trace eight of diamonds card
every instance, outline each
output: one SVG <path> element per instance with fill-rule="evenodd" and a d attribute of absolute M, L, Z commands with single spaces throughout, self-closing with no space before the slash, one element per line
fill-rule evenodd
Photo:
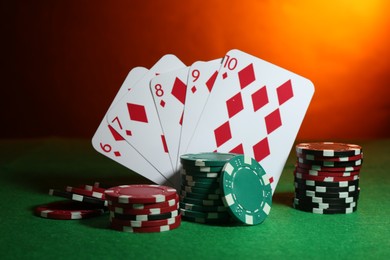
<path fill-rule="evenodd" d="M 309 104 L 314 92 L 314 86 L 309 80 L 275 65 L 238 50 L 231 50 L 225 56 L 217 78 L 203 111 L 199 122 L 186 152 L 193 153 L 208 151 L 233 152 L 247 155 L 256 159 L 271 177 L 271 185 L 274 193 L 278 181 Z"/>

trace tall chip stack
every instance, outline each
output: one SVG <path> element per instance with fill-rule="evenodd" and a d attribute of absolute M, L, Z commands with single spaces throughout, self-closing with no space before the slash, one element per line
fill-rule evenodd
<path fill-rule="evenodd" d="M 359 175 L 363 160 L 362 146 L 351 144 L 328 142 L 317 142 L 315 143 L 301 143 L 296 145 L 296 152 L 297 160 L 294 172 L 294 178 L 295 196 L 293 200 L 293 207 L 298 210 L 320 214 L 348 214 L 357 210 L 358 201 L 360 192 L 359 183 Z"/>

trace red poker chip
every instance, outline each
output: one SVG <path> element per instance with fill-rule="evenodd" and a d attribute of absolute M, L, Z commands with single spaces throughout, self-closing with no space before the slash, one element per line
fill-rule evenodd
<path fill-rule="evenodd" d="M 159 220 L 142 221 L 132 220 L 126 220 L 120 219 L 113 217 L 110 216 L 110 223 L 119 226 L 141 227 L 153 227 L 157 226 L 170 225 L 181 221 L 181 216 L 180 214 L 176 216 L 171 218 Z"/>
<path fill-rule="evenodd" d="M 81 195 L 88 196 L 100 199 L 105 200 L 105 194 L 101 192 L 98 192 L 94 190 L 87 190 L 83 188 L 82 188 L 67 186 L 66 189 L 67 192 L 70 192 Z"/>
<path fill-rule="evenodd" d="M 176 205 L 179 201 L 179 196 L 176 194 L 175 198 L 169 200 L 164 202 L 156 203 L 148 203 L 144 204 L 138 203 L 132 204 L 120 203 L 113 201 L 108 201 L 108 205 L 113 207 L 117 207 L 133 209 L 137 209 L 141 210 L 144 209 L 148 209 L 163 208 L 172 206 Z"/>
<path fill-rule="evenodd" d="M 98 193 L 104 193 L 106 189 L 104 188 L 98 187 L 97 185 L 97 187 L 90 185 L 84 185 L 81 187 L 85 190 L 90 191 L 100 192 Z"/>
<path fill-rule="evenodd" d="M 346 162 L 359 160 L 363 159 L 363 153 L 357 155 L 346 157 L 331 157 L 317 156 L 309 154 L 297 153 L 297 157 L 300 158 L 311 161 L 325 161 L 342 162 Z"/>
<path fill-rule="evenodd" d="M 138 227 L 133 227 L 125 225 L 115 224 L 111 222 L 110 225 L 111 228 L 118 231 L 136 233 L 143 233 L 162 232 L 169 231 L 175 229 L 179 227 L 181 223 L 181 221 L 179 220 L 172 224 L 158 226 Z"/>
<path fill-rule="evenodd" d="M 361 169 L 361 165 L 359 166 L 338 167 L 327 167 L 315 165 L 310 165 L 302 163 L 297 162 L 296 165 L 296 167 L 312 170 L 321 171 L 330 171 L 343 172 L 343 171 L 347 172 L 352 171 L 356 171 Z"/>
<path fill-rule="evenodd" d="M 346 177 L 358 175 L 361 172 L 359 171 L 340 172 L 334 171 L 319 171 L 301 168 L 297 167 L 296 170 L 296 171 L 304 174 L 308 174 L 314 176 L 320 176 L 339 177 Z"/>
<path fill-rule="evenodd" d="M 361 160 L 337 162 L 333 161 L 318 161 L 308 160 L 301 158 L 297 157 L 297 162 L 308 165 L 312 166 L 327 167 L 333 167 L 331 168 L 341 167 L 358 166 L 362 165 L 363 161 Z"/>
<path fill-rule="evenodd" d="M 139 215 L 156 215 L 171 212 L 176 210 L 180 207 L 178 201 L 175 205 L 171 206 L 158 208 L 140 209 L 126 208 L 114 206 L 108 206 L 109 210 L 118 214 L 122 214 Z"/>
<path fill-rule="evenodd" d="M 125 185 L 113 187 L 106 190 L 105 193 L 107 200 L 110 200 L 114 202 L 127 204 L 142 203 L 140 204 L 153 203 L 158 203 L 167 201 L 171 199 L 174 199 L 177 195 L 176 189 L 165 186 L 159 185 L 145 185 Z"/>
<path fill-rule="evenodd" d="M 362 153 L 362 147 L 358 145 L 354 144 L 350 144 L 330 142 L 318 142 L 314 143 L 301 143 L 296 145 L 296 152 L 302 154 L 310 154 L 318 156 L 326 157 L 345 156 L 354 156 Z"/>
<path fill-rule="evenodd" d="M 66 220 L 83 219 L 102 215 L 105 211 L 103 208 L 88 204 L 76 202 L 74 201 L 69 200 L 63 201 L 55 202 L 43 205 L 37 206 L 34 211 L 36 215 L 45 218 L 61 220 Z"/>
<path fill-rule="evenodd" d="M 322 176 L 315 176 L 294 171 L 294 175 L 297 179 L 310 180 L 324 182 L 335 182 L 352 181 L 357 180 L 359 179 L 359 175 L 350 176 L 344 177 L 340 177 Z"/>

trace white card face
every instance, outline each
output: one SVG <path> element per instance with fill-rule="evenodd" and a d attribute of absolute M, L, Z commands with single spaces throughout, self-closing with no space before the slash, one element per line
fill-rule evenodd
<path fill-rule="evenodd" d="M 107 114 L 106 114 L 100 124 L 92 139 L 92 144 L 95 149 L 102 154 L 128 168 L 137 173 L 158 184 L 165 185 L 173 185 L 167 181 L 166 178 L 162 175 L 144 158 L 130 145 L 125 140 L 118 132 L 108 124 L 106 118 Z M 137 67 L 130 71 L 120 89 L 114 99 L 108 111 L 125 95 L 132 86 L 148 72 L 147 68 Z"/>
<path fill-rule="evenodd" d="M 187 152 L 192 153 L 210 151 L 243 153 L 256 159 L 271 177 L 270 182 L 274 192 L 286 161 L 314 92 L 314 86 L 309 80 L 275 65 L 240 51 L 231 49 L 225 56 L 212 91 L 208 99 L 194 135 L 189 145 Z"/>
<path fill-rule="evenodd" d="M 171 161 L 176 172 L 178 168 L 177 161 L 180 139 L 180 135 L 182 126 L 182 121 L 186 97 L 187 87 L 187 79 L 189 67 L 185 67 L 185 68 L 178 70 L 158 75 L 150 81 L 150 86 L 152 94 L 166 141 Z"/>
<path fill-rule="evenodd" d="M 145 76 L 134 85 L 131 89 L 108 113 L 108 121 L 126 140 L 132 146 L 164 176 L 176 185 L 178 181 L 178 176 L 174 176 L 174 170 L 169 156 L 165 138 L 161 127 L 156 109 L 149 85 L 151 79 L 155 77 L 156 75 L 186 67 L 175 55 L 165 55 L 153 66 Z"/>
<path fill-rule="evenodd" d="M 188 75 L 186 100 L 185 104 L 180 142 L 179 153 L 177 165 L 180 165 L 180 155 L 186 153 L 188 145 L 194 133 L 195 129 L 207 100 L 212 89 L 218 73 L 219 67 L 220 69 L 222 59 L 218 59 L 207 62 L 199 61 L 192 64 L 189 71 Z"/>

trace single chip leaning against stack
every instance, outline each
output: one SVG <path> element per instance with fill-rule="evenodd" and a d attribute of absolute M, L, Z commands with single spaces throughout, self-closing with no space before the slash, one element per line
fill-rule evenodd
<path fill-rule="evenodd" d="M 225 224 L 235 221 L 249 225 L 253 225 L 258 224 L 264 221 L 270 210 L 272 203 L 272 192 L 268 177 L 260 165 L 252 158 L 241 155 L 226 153 L 201 153 L 197 154 L 187 154 L 181 156 L 182 167 L 181 172 L 182 182 L 180 195 L 181 200 L 180 205 L 182 217 L 185 220 L 202 223 Z M 246 213 L 242 214 L 243 209 Z"/>
<path fill-rule="evenodd" d="M 175 189 L 166 186 L 158 185 L 123 185 L 110 188 L 105 191 L 106 196 L 110 213 L 110 227 L 115 230 L 126 232 L 143 233 L 168 231 L 179 227 L 181 223 L 181 216 L 179 213 L 179 198 Z"/>
<path fill-rule="evenodd" d="M 77 187 L 66 187 L 66 190 L 50 189 L 49 192 L 50 195 L 69 199 L 64 201 L 55 202 L 43 205 L 37 206 L 34 211 L 36 215 L 45 218 L 64 220 L 83 219 L 103 215 L 106 211 L 106 207 L 107 203 L 104 196 L 105 189 L 99 187 L 99 186 L 84 185 Z"/>
<path fill-rule="evenodd" d="M 349 144 L 329 142 L 318 142 L 316 143 L 301 143 L 296 145 L 297 164 L 294 173 L 294 177 L 295 197 L 293 203 L 293 207 L 299 210 L 309 212 L 320 214 L 346 214 L 351 213 L 357 210 L 357 205 L 360 192 L 359 183 L 359 175 L 363 160 L 363 154 L 361 146 L 354 144 Z"/>

